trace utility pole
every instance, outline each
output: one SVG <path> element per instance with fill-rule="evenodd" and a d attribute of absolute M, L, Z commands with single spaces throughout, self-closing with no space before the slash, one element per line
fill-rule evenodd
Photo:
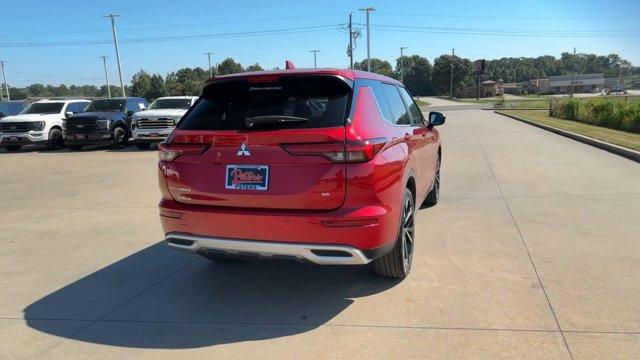
<path fill-rule="evenodd" d="M 452 99 L 453 97 L 453 77 L 454 67 L 453 63 L 455 54 L 455 49 L 452 49 L 452 55 L 450 65 L 450 93 L 449 98 Z"/>
<path fill-rule="evenodd" d="M 570 97 L 573 97 L 574 93 L 574 85 L 576 73 L 577 64 L 576 59 L 576 49 L 574 46 L 573 51 L 573 73 L 571 82 Z"/>
<path fill-rule="evenodd" d="M 314 68 L 317 68 L 317 60 L 316 56 L 317 52 L 320 52 L 320 50 L 316 49 L 315 50 L 311 50 L 309 51 L 313 53 L 314 61 Z"/>
<path fill-rule="evenodd" d="M 106 62 L 107 56 L 100 56 L 101 59 L 102 57 L 104 68 L 104 70 L 106 83 L 108 95 L 109 98 L 111 98 L 110 86 L 108 78 L 107 66 Z"/>
<path fill-rule="evenodd" d="M 372 7 L 368 7 L 366 8 L 358 9 L 361 11 L 365 11 L 366 15 L 367 38 L 367 71 L 371 72 L 370 55 L 370 12 L 376 11 L 374 10 L 376 9 Z"/>
<path fill-rule="evenodd" d="M 208 56 L 208 61 L 209 77 L 213 77 L 211 62 L 211 55 L 215 54 L 212 52 L 208 52 L 204 54 Z"/>
<path fill-rule="evenodd" d="M 1 60 L 0 61 L 0 66 L 2 70 L 3 79 L 6 91 L 7 97 L 7 101 L 11 101 L 10 96 L 9 90 L 9 86 L 6 78 L 5 69 L 5 61 Z M 0 91 L 1 93 L 1 88 Z"/>
<path fill-rule="evenodd" d="M 349 16 L 349 23 L 348 27 L 349 37 L 349 52 L 350 64 L 349 68 L 352 69 L 353 67 L 353 39 L 352 20 L 352 13 L 350 13 Z"/>
<path fill-rule="evenodd" d="M 404 77 L 404 61 L 403 50 L 408 48 L 403 46 L 401 47 L 400 48 L 400 57 L 401 69 L 401 73 L 400 82 L 403 83 Z"/>
<path fill-rule="evenodd" d="M 122 70 L 118 43 L 116 30 L 115 23 L 115 17 L 120 17 L 123 15 L 117 14 L 109 14 L 109 15 L 102 16 L 110 18 L 112 26 L 112 30 L 115 48 L 118 68 L 119 78 L 122 93 L 122 97 L 126 97 L 122 74 Z"/>

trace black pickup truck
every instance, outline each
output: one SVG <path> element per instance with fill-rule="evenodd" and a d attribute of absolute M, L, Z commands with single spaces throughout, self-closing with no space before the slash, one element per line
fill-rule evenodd
<path fill-rule="evenodd" d="M 66 118 L 63 124 L 63 131 L 65 144 L 72 150 L 78 150 L 87 145 L 112 145 L 114 148 L 119 149 L 126 147 L 132 134 L 131 123 L 131 118 L 134 113 L 147 109 L 148 105 L 147 101 L 142 98 L 132 97 L 122 98 L 98 99 L 91 102 L 91 103 L 84 112 L 72 115 Z"/>

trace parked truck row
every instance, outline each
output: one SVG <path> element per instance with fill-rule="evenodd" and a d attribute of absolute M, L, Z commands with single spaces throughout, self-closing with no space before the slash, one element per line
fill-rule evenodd
<path fill-rule="evenodd" d="M 65 146 L 72 150 L 78 150 L 89 145 L 110 145 L 114 148 L 119 149 L 126 147 L 132 140 L 139 149 L 149 149 L 152 144 L 161 142 L 168 136 L 180 119 L 194 103 L 197 98 L 191 95 L 157 98 L 150 106 L 145 99 L 136 97 L 100 99 L 91 101 L 86 99 L 41 100 L 33 103 L 24 108 L 20 103 L 2 103 L 4 111 L 0 113 L 0 147 L 12 152 L 18 151 L 25 145 L 39 145 L 51 150 L 61 149 Z"/>

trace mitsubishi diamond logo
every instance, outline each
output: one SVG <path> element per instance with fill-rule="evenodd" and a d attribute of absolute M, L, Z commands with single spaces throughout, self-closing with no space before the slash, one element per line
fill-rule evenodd
<path fill-rule="evenodd" d="M 250 152 L 247 149 L 247 147 L 245 143 L 243 142 L 241 146 L 240 145 L 240 149 L 237 153 L 237 156 L 250 156 Z"/>

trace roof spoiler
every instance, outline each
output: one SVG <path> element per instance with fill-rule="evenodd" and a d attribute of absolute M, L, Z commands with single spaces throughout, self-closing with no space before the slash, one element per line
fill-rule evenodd
<path fill-rule="evenodd" d="M 285 65 L 285 69 L 294 69 L 296 68 L 292 61 L 288 60 L 286 60 Z"/>

